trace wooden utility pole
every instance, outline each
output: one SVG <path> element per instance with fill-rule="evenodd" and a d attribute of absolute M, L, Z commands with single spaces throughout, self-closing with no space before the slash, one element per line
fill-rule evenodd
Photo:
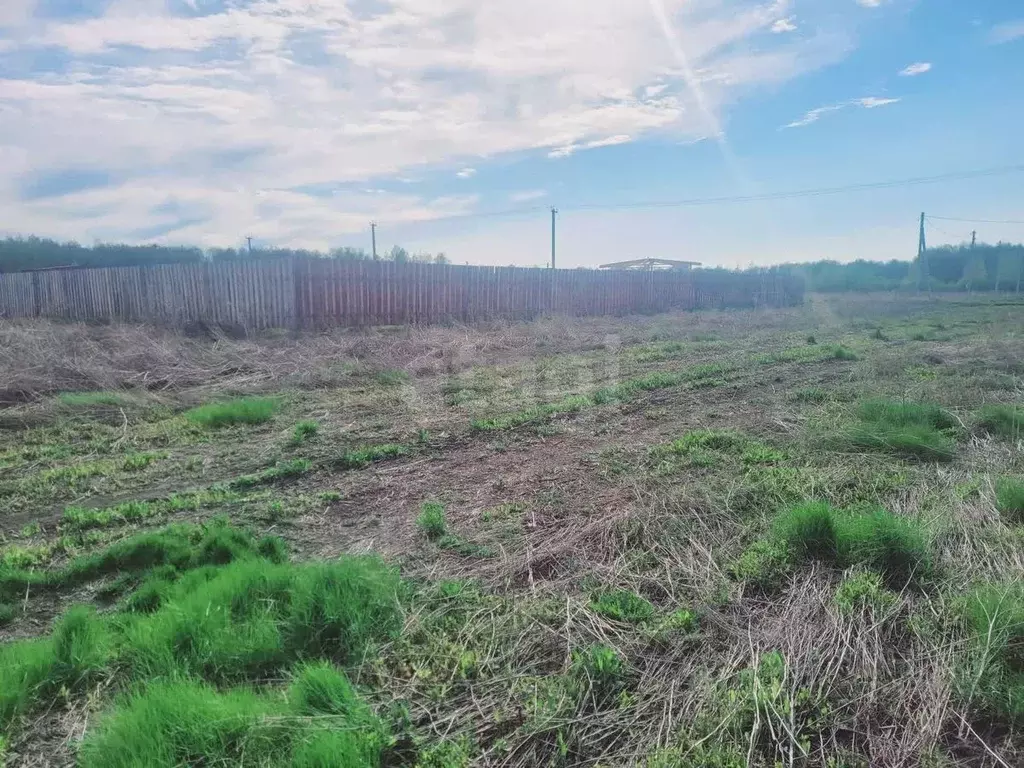
<path fill-rule="evenodd" d="M 971 249 L 974 249 L 976 245 L 976 230 L 972 231 L 971 244 Z"/>
<path fill-rule="evenodd" d="M 246 236 L 246 238 L 248 246 L 248 251 L 249 255 L 251 255 L 253 251 L 252 243 L 253 237 L 251 236 Z"/>
<path fill-rule="evenodd" d="M 551 268 L 556 269 L 556 218 L 558 210 L 552 206 L 551 211 Z"/>
<path fill-rule="evenodd" d="M 376 243 L 376 234 L 377 222 L 371 222 L 372 252 L 372 257 L 374 261 L 378 260 L 377 250 Z"/>
<path fill-rule="evenodd" d="M 929 280 L 926 267 L 926 239 L 925 224 L 926 214 L 922 212 L 920 218 L 919 239 L 918 262 L 920 275 L 919 288 L 920 290 L 920 281 L 923 281 L 926 285 L 929 284 Z"/>

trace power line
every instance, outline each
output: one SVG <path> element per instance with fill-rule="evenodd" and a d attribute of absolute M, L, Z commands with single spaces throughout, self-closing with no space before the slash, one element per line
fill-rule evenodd
<path fill-rule="evenodd" d="M 929 215 L 928 218 L 938 220 L 971 223 L 999 224 L 1018 225 L 1024 225 L 1024 220 L 1000 220 L 972 219 Z"/>
<path fill-rule="evenodd" d="M 757 195 L 716 197 L 712 198 L 696 198 L 672 201 L 653 201 L 617 204 L 602 204 L 566 206 L 561 210 L 611 210 L 641 208 L 677 207 L 748 202 L 812 197 L 906 186 L 913 186 L 1007 174 L 1024 172 L 1024 165 L 1015 165 L 994 168 L 937 175 L 842 186 L 769 193 Z"/>

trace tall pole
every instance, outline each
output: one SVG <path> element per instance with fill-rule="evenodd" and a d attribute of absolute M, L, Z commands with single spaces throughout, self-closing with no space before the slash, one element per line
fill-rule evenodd
<path fill-rule="evenodd" d="M 920 218 L 919 241 L 918 262 L 921 279 L 925 284 L 929 284 L 926 266 L 926 239 L 925 224 L 926 214 L 922 212 Z"/>
<path fill-rule="evenodd" d="M 551 211 L 551 267 L 552 269 L 556 268 L 556 218 L 558 210 L 552 206 Z"/>
<path fill-rule="evenodd" d="M 252 245 L 253 236 L 246 236 L 246 238 L 248 246 L 248 252 L 251 256 L 253 250 Z"/>
<path fill-rule="evenodd" d="M 971 244 L 971 249 L 974 249 L 976 245 L 976 230 L 972 231 Z"/>
<path fill-rule="evenodd" d="M 376 243 L 376 234 L 377 222 L 371 222 L 372 250 L 372 257 L 374 261 L 378 260 L 377 250 Z"/>

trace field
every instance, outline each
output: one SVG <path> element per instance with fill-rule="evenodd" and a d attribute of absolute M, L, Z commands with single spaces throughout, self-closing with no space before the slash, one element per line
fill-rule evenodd
<path fill-rule="evenodd" d="M 810 297 L 803 308 L 584 319 L 550 318 L 530 323 L 268 335 L 253 339 L 195 338 L 144 327 L 0 322 L 0 765 L 163 766 L 647 766 L 651 768 L 1020 766 L 1024 757 L 1024 304 L 1011 299 L 867 296 Z"/>

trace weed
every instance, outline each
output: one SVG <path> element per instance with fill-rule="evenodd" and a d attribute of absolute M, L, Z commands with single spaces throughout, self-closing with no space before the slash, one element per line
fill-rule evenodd
<path fill-rule="evenodd" d="M 16 610 L 13 606 L 6 603 L 0 603 L 0 628 L 12 622 L 16 614 Z"/>
<path fill-rule="evenodd" d="M 842 545 L 847 554 L 848 562 L 864 564 L 880 573 L 888 586 L 900 589 L 910 582 L 926 580 L 931 574 L 931 561 L 927 539 L 921 524 L 907 518 L 896 516 L 883 509 L 877 509 L 869 512 L 849 513 L 842 518 Z"/>
<path fill-rule="evenodd" d="M 123 459 L 122 468 L 125 471 L 136 471 L 144 469 L 151 465 L 156 460 L 163 456 L 153 453 L 137 453 L 128 455 Z"/>
<path fill-rule="evenodd" d="M 829 394 L 826 390 L 819 388 L 804 388 L 794 392 L 792 398 L 797 402 L 820 404 L 829 400 Z"/>
<path fill-rule="evenodd" d="M 755 542 L 732 564 L 730 569 L 734 577 L 751 585 L 761 591 L 770 594 L 780 589 L 792 570 L 792 562 L 786 545 L 771 539 L 763 539 Z"/>
<path fill-rule="evenodd" d="M 409 450 L 406 446 L 397 444 L 385 444 L 381 445 L 369 446 L 349 451 L 342 455 L 336 462 L 339 467 L 345 469 L 359 469 L 376 462 L 399 457 L 408 454 Z"/>
<path fill-rule="evenodd" d="M 1024 675 L 1022 671 L 1022 650 L 1024 646 L 1024 593 L 1018 584 L 1011 587 L 990 585 L 979 588 L 963 602 L 963 612 L 972 646 L 971 662 L 960 683 L 960 694 L 969 702 L 992 714 L 1015 723 L 1024 722 Z"/>
<path fill-rule="evenodd" d="M 59 400 L 64 406 L 75 407 L 116 406 L 122 406 L 126 404 L 125 396 L 117 392 L 109 392 L 99 391 L 97 392 L 68 392 L 58 395 Z"/>
<path fill-rule="evenodd" d="M 293 459 L 278 464 L 253 475 L 246 475 L 238 477 L 231 481 L 230 488 L 237 490 L 275 483 L 299 477 L 311 470 L 311 463 L 305 459 Z"/>
<path fill-rule="evenodd" d="M 336 491 L 325 491 L 320 494 L 319 498 L 321 501 L 331 503 L 339 501 L 344 497 L 340 492 Z"/>
<path fill-rule="evenodd" d="M 422 504 L 420 515 L 416 519 L 416 526 L 431 540 L 436 540 L 444 536 L 447 530 L 447 523 L 444 505 L 435 501 L 429 501 Z"/>
<path fill-rule="evenodd" d="M 832 441 L 837 447 L 890 453 L 906 458 L 934 461 L 949 461 L 954 458 L 956 446 L 950 435 L 960 424 L 953 415 L 936 405 L 875 399 L 862 402 L 857 411 L 860 423 L 841 431 Z"/>
<path fill-rule="evenodd" d="M 578 679 L 589 682 L 591 689 L 599 695 L 608 695 L 617 692 L 622 685 L 624 674 L 624 666 L 621 658 L 615 650 L 609 646 L 597 644 L 573 653 L 573 671 Z"/>
<path fill-rule="evenodd" d="M 821 502 L 806 502 L 792 507 L 780 513 L 775 519 L 773 525 L 773 534 L 779 541 L 784 543 L 793 557 L 799 561 L 816 559 L 831 563 L 839 558 L 839 545 L 835 512 L 828 504 Z"/>
<path fill-rule="evenodd" d="M 1017 478 L 1004 477 L 997 480 L 996 491 L 996 505 L 999 512 L 1009 520 L 1015 523 L 1024 523 L 1024 481 Z"/>
<path fill-rule="evenodd" d="M 986 405 L 978 411 L 977 418 L 977 424 L 979 428 L 991 434 L 1017 439 L 1024 433 L 1024 408 L 1011 405 L 994 405 Z"/>
<path fill-rule="evenodd" d="M 866 609 L 872 612 L 876 617 L 884 614 L 896 601 L 896 596 L 885 587 L 882 577 L 877 573 L 870 571 L 863 571 L 855 574 L 848 575 L 837 588 L 834 598 L 835 603 L 840 613 L 850 616 Z"/>
<path fill-rule="evenodd" d="M 952 414 L 939 406 L 933 404 L 877 399 L 862 401 L 858 408 L 858 415 L 861 420 L 867 422 L 882 422 L 897 427 L 916 426 L 925 426 L 940 430 L 957 429 L 960 423 Z"/>
<path fill-rule="evenodd" d="M 310 420 L 302 420 L 297 423 L 294 428 L 292 440 L 292 444 L 300 444 L 313 437 L 319 432 L 319 425 L 316 421 Z"/>
<path fill-rule="evenodd" d="M 468 768 L 471 764 L 472 750 L 470 741 L 464 738 L 456 741 L 443 741 L 420 750 L 415 763 L 415 768 Z"/>
<path fill-rule="evenodd" d="M 852 350 L 840 344 L 832 347 L 829 352 L 828 357 L 829 358 L 842 361 L 855 361 L 859 359 L 858 355 Z"/>
<path fill-rule="evenodd" d="M 655 614 L 654 606 L 647 600 L 634 592 L 627 590 L 614 590 L 599 593 L 592 597 L 590 603 L 590 609 L 596 613 L 610 619 L 621 622 L 637 624 L 645 622 L 651 619 Z"/>
<path fill-rule="evenodd" d="M 374 380 L 378 385 L 386 387 L 394 387 L 406 384 L 410 379 L 409 373 L 400 370 L 387 369 L 376 372 L 373 376 Z"/>
<path fill-rule="evenodd" d="M 813 335 L 808 335 L 806 338 L 806 343 L 809 345 L 815 345 L 817 344 L 817 340 L 815 336 Z"/>
<path fill-rule="evenodd" d="M 277 399 L 264 397 L 245 397 L 222 402 L 206 404 L 187 411 L 184 415 L 192 423 L 209 428 L 219 428 L 241 424 L 261 424 L 270 420 L 281 405 Z"/>
<path fill-rule="evenodd" d="M 884 334 L 881 328 L 876 328 L 871 335 L 871 339 L 875 340 L 884 341 L 889 341 L 888 337 Z"/>
<path fill-rule="evenodd" d="M 19 533 L 22 538 L 29 538 L 40 533 L 41 527 L 37 520 L 25 525 L 21 528 Z"/>

